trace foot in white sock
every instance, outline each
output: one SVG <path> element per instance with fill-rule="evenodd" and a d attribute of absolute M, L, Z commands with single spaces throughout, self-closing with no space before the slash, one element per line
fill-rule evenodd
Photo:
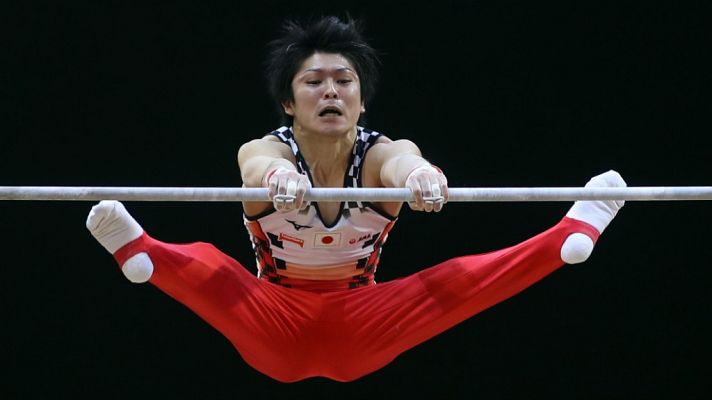
<path fill-rule="evenodd" d="M 601 200 L 599 201 L 576 201 L 566 215 L 567 217 L 588 223 L 593 226 L 601 233 L 602 233 L 618 212 L 625 202 L 622 200 Z M 581 233 L 574 233 L 567 238 L 562 246 L 561 253 L 561 259 L 568 264 L 573 264 L 580 263 L 588 259 L 593 249 L 594 244 L 591 238 Z M 626 187 L 626 183 L 620 175 L 615 171 L 611 170 L 592 178 L 585 186 L 588 187 Z"/>
<path fill-rule="evenodd" d="M 90 212 L 86 222 L 87 228 L 99 243 L 108 251 L 113 254 L 122 247 L 142 235 L 143 230 L 120 202 L 104 200 L 94 206 Z M 131 257 L 122 266 L 122 271 L 129 280 L 136 283 L 142 283 L 149 280 L 153 272 L 153 265 L 147 254 L 142 252 Z"/>

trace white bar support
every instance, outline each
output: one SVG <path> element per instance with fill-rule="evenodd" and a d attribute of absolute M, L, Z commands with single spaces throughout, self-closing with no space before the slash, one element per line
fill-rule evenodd
<path fill-rule="evenodd" d="M 0 186 L 0 200 L 19 201 L 91 201 L 108 200 L 133 201 L 204 202 L 269 201 L 267 189 L 263 188 L 189 187 L 81 187 L 59 186 Z M 598 187 L 594 188 L 574 187 L 532 187 L 510 188 L 449 188 L 449 202 L 526 202 L 594 200 L 661 201 L 684 200 L 712 200 L 712 186 L 672 186 L 670 187 L 628 187 L 620 188 Z M 405 188 L 315 188 L 308 191 L 305 197 L 307 201 L 329 202 L 352 201 L 379 201 L 406 202 L 413 199 L 411 191 Z"/>

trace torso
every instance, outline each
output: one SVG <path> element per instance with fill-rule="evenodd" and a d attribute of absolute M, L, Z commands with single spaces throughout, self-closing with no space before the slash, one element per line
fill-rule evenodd
<path fill-rule="evenodd" d="M 383 206 L 365 202 L 325 202 L 317 204 L 310 204 L 303 210 L 278 213 L 271 207 L 256 215 L 245 213 L 245 224 L 249 231 L 257 257 L 260 277 L 285 286 L 308 287 L 316 285 L 321 289 L 332 289 L 363 286 L 374 282 L 373 278 L 380 254 L 380 249 L 396 219 L 394 215 L 384 212 Z M 272 133 L 294 151 L 294 160 L 299 172 L 306 173 L 314 187 L 362 187 L 374 182 L 363 181 L 368 175 L 363 170 L 369 149 L 381 138 L 380 134 L 360 127 L 350 159 L 343 167 L 340 182 L 335 181 L 336 172 L 328 175 L 333 178 L 320 180 L 323 176 L 313 175 L 300 152 L 291 130 L 284 127 Z M 382 203 L 387 206 L 394 203 Z"/>

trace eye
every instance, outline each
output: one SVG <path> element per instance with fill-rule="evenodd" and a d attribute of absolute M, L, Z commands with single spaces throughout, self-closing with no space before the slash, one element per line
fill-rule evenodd
<path fill-rule="evenodd" d="M 306 81 L 306 84 L 309 85 L 317 85 L 321 83 L 321 81 L 319 80 L 310 80 Z"/>
<path fill-rule="evenodd" d="M 341 79 L 337 81 L 340 84 L 348 84 L 352 82 L 354 80 L 350 79 Z"/>

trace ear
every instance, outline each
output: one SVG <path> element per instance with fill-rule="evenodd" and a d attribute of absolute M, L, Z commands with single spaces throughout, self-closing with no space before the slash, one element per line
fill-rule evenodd
<path fill-rule="evenodd" d="M 365 105 L 362 101 L 361 105 L 361 109 L 360 112 L 363 113 L 365 113 L 366 112 Z"/>
<path fill-rule="evenodd" d="M 291 100 L 289 100 L 282 103 L 282 106 L 286 114 L 293 117 L 294 116 L 293 103 Z"/>

